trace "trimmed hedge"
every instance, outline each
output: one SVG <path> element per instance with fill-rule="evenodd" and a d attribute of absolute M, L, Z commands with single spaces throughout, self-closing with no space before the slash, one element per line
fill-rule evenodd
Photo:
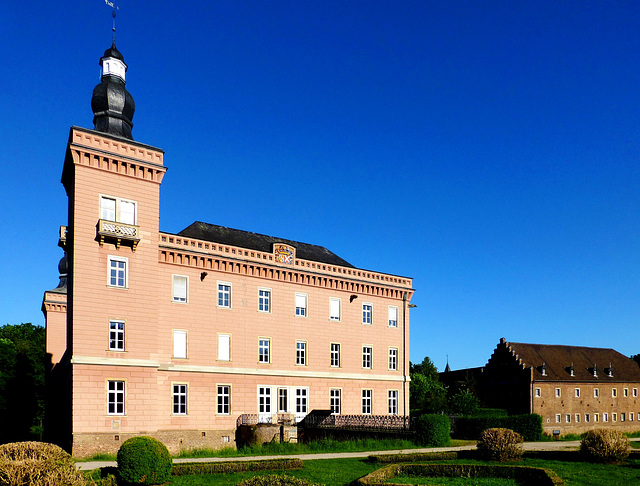
<path fill-rule="evenodd" d="M 137 436 L 126 440 L 120 447 L 117 453 L 117 469 L 118 475 L 125 484 L 157 485 L 167 482 L 170 478 L 172 466 L 172 459 L 166 447 L 159 441 L 151 437 L 143 436 Z"/>
<path fill-rule="evenodd" d="M 405 454 L 393 454 L 373 455 L 368 457 L 370 462 L 377 462 L 383 464 L 392 464 L 406 462 L 420 462 L 446 460 L 454 460 L 458 459 L 459 455 L 457 451 L 447 451 L 445 452 L 411 453 Z"/>
<path fill-rule="evenodd" d="M 450 442 L 450 422 L 448 416 L 436 414 L 423 414 L 416 419 L 415 430 L 415 440 L 420 445 L 437 447 L 444 446 L 448 446 Z"/>
<path fill-rule="evenodd" d="M 394 484 L 392 479 L 397 475 L 404 474 L 411 476 L 438 477 L 492 478 L 502 478 L 513 479 L 523 486 L 563 486 L 564 482 L 553 471 L 541 468 L 521 466 L 482 465 L 436 464 L 393 464 L 377 470 L 359 479 L 354 483 L 360 486 L 389 486 Z"/>
<path fill-rule="evenodd" d="M 238 486 L 315 486 L 314 484 L 306 480 L 284 475 L 267 475 L 263 476 L 257 476 L 241 481 Z"/>
<path fill-rule="evenodd" d="M 521 459 L 523 453 L 522 444 L 523 440 L 521 435 L 509 429 L 501 428 L 494 428 L 483 431 L 477 445 L 477 449 L 482 459 L 492 461 L 497 461 L 502 462 L 510 460 L 517 460 Z"/>
<path fill-rule="evenodd" d="M 299 459 L 274 459 L 272 460 L 248 461 L 226 462 L 202 463 L 189 463 L 175 464 L 173 467 L 172 475 L 179 476 L 202 474 L 234 473 L 238 472 L 276 470 L 291 470 L 302 469 L 304 463 Z"/>
<path fill-rule="evenodd" d="M 494 428 L 505 428 L 513 430 L 522 436 L 525 441 L 537 441 L 541 439 L 543 434 L 542 421 L 542 417 L 537 414 L 525 414 L 523 415 L 515 415 L 504 417 L 462 417 L 456 420 L 456 438 L 474 440 L 478 440 L 482 432 L 487 429 Z"/>

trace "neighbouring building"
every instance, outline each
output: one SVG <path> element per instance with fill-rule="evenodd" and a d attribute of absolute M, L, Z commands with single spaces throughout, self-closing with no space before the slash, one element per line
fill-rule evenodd
<path fill-rule="evenodd" d="M 141 434 L 158 437 L 173 451 L 183 448 L 234 446 L 236 426 L 241 421 L 296 423 L 312 410 L 328 410 L 337 415 L 408 416 L 409 303 L 413 293 L 411 278 L 357 268 L 324 247 L 198 222 L 175 234 L 159 231 L 160 186 L 166 173 L 163 150 L 132 140 L 133 99 L 124 86 L 127 67 L 114 42 L 101 59 L 102 77 L 91 98 L 95 129 L 71 127 L 61 180 L 68 196 L 68 223 L 60 231 L 59 244 L 66 253 L 60 264 L 60 285 L 43 296 L 49 365 L 46 430 L 49 438 L 79 456 L 115 451 L 126 438 Z"/>
<path fill-rule="evenodd" d="M 550 434 L 582 433 L 592 428 L 613 428 L 625 432 L 640 430 L 640 401 L 637 393 L 640 388 L 640 368 L 636 362 L 613 349 L 509 342 L 502 338 L 480 375 L 478 388 L 482 406 L 507 409 L 510 414 L 535 413 L 542 416 L 544 432 Z"/>

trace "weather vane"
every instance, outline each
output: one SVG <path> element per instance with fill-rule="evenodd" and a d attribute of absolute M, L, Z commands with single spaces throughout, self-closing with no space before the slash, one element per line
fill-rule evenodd
<path fill-rule="evenodd" d="M 116 21 L 116 11 L 120 8 L 115 4 L 115 0 L 113 1 L 105 0 L 105 4 L 113 9 L 112 11 L 113 23 L 112 29 L 113 35 L 112 39 L 114 46 L 115 44 Z"/>

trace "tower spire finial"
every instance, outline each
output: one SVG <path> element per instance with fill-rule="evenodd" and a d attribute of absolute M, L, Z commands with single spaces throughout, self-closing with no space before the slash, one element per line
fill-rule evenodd
<path fill-rule="evenodd" d="M 105 4 L 110 7 L 112 8 L 112 16 L 113 20 L 112 27 L 112 44 L 115 45 L 116 22 L 116 11 L 120 8 L 115 4 L 115 0 L 113 1 L 105 0 Z"/>

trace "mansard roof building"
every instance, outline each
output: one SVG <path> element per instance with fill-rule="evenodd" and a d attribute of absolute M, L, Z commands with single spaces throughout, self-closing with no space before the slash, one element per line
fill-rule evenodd
<path fill-rule="evenodd" d="M 126 438 L 141 434 L 156 436 L 174 452 L 184 448 L 235 446 L 236 426 L 244 421 L 297 423 L 315 409 L 343 415 L 402 417 L 408 415 L 409 305 L 413 292 L 411 278 L 357 268 L 325 247 L 197 222 L 177 234 L 159 231 L 160 187 L 166 172 L 163 150 L 132 140 L 134 101 L 125 87 L 126 63 L 114 43 L 101 57 L 102 79 L 93 92 L 94 129 L 71 127 L 61 179 L 68 196 L 68 223 L 61 228 L 59 243 L 66 253 L 60 265 L 61 281 L 57 288 L 45 293 L 43 302 L 49 363 L 46 434 L 78 457 L 101 452 L 114 452 Z"/>

